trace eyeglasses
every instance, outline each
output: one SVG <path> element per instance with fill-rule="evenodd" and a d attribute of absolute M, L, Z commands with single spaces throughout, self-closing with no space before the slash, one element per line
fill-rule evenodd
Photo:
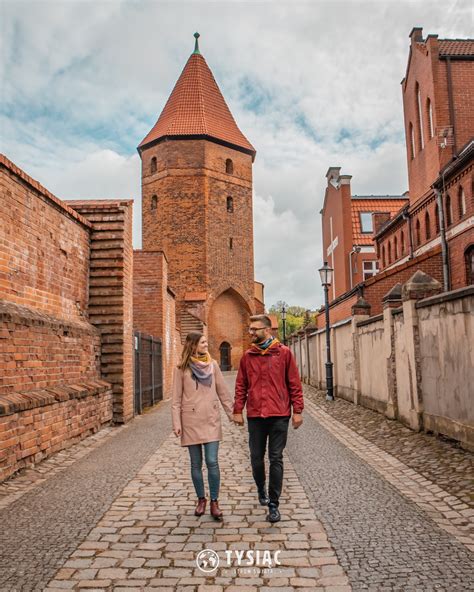
<path fill-rule="evenodd" d="M 266 329 L 264 328 L 266 327 L 261 327 L 255 328 L 249 327 L 248 332 L 251 333 L 256 333 L 258 331 Z"/>

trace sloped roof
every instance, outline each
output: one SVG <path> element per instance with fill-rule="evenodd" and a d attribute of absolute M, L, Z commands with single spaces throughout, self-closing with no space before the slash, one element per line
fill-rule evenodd
<path fill-rule="evenodd" d="M 199 50 L 195 50 L 188 60 L 164 108 L 155 125 L 139 145 L 139 149 L 150 143 L 166 137 L 201 136 L 220 141 L 249 153 L 254 157 L 256 152 L 254 148 L 239 129 L 231 113 L 208 65 Z"/>
<path fill-rule="evenodd" d="M 474 39 L 457 39 L 453 40 L 449 39 L 439 39 L 439 56 L 474 56 Z"/>
<path fill-rule="evenodd" d="M 393 196 L 371 196 L 366 198 L 362 196 L 356 196 L 355 200 L 353 195 L 351 202 L 351 217 L 352 223 L 353 243 L 357 245 L 373 245 L 373 234 L 362 233 L 360 218 L 360 213 L 363 212 L 371 213 L 376 212 L 389 212 L 392 217 L 404 206 L 408 203 L 408 199 L 401 196 L 397 199 Z"/>

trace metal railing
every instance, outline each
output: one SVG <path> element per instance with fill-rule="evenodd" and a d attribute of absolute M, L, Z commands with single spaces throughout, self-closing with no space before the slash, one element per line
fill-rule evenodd
<path fill-rule="evenodd" d="M 160 340 L 148 335 L 135 331 L 134 336 L 134 408 L 135 414 L 141 414 L 143 410 L 154 405 L 159 401 L 163 399 L 163 379 L 162 356 L 162 344 Z"/>

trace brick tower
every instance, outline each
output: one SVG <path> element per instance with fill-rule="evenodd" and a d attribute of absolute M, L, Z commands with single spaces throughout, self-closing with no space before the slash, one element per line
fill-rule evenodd
<path fill-rule="evenodd" d="M 157 122 L 138 147 L 142 162 L 142 205 L 143 251 L 164 251 L 169 261 L 169 284 L 176 294 L 177 322 L 183 341 L 189 330 L 202 330 L 208 335 L 211 355 L 220 362 L 222 369 L 235 369 L 248 342 L 247 325 L 249 315 L 255 313 L 252 204 L 252 165 L 256 151 L 239 129 L 199 48 L 197 32 L 195 49 L 189 58 Z"/>

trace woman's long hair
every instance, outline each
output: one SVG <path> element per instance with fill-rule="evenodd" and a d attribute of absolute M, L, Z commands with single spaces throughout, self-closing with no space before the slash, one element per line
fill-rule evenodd
<path fill-rule="evenodd" d="M 194 354 L 195 356 L 197 346 L 200 340 L 203 336 L 203 333 L 194 331 L 189 333 L 186 337 L 185 343 L 183 347 L 180 364 L 179 362 L 178 369 L 185 370 L 189 367 L 190 359 Z"/>

